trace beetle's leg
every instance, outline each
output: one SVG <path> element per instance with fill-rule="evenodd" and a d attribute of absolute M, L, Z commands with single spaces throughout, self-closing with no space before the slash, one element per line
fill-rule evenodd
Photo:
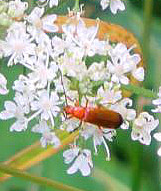
<path fill-rule="evenodd" d="M 70 133 L 74 132 L 81 127 L 83 121 L 80 121 L 79 125 Z"/>
<path fill-rule="evenodd" d="M 73 99 L 68 96 L 66 98 L 71 101 L 74 102 L 76 100 L 74 99 Z"/>
<path fill-rule="evenodd" d="M 85 95 L 86 102 L 86 106 L 85 107 L 87 108 L 89 101 L 87 97 Z"/>
<path fill-rule="evenodd" d="M 75 106 L 77 107 L 81 106 L 79 104 L 79 100 L 76 100 L 75 102 Z"/>
<path fill-rule="evenodd" d="M 66 114 L 66 120 L 73 118 L 73 116 L 72 115 L 68 115 L 68 117 Z"/>

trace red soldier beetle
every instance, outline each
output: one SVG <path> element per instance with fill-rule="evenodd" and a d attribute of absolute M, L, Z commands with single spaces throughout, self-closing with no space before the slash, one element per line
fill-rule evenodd
<path fill-rule="evenodd" d="M 63 80 L 62 75 L 61 73 L 61 80 L 64 92 L 65 97 L 66 105 L 64 108 L 64 111 L 66 115 L 66 119 L 67 117 L 68 119 L 73 117 L 79 119 L 80 121 L 80 125 L 77 127 L 80 127 L 82 123 L 83 122 L 87 122 L 97 126 L 101 129 L 102 128 L 116 129 L 120 127 L 120 126 L 123 122 L 123 118 L 122 118 L 121 114 L 118 113 L 112 110 L 106 108 L 100 105 L 94 107 L 88 106 L 88 99 L 85 107 L 79 105 L 79 103 L 77 100 L 75 106 L 72 106 L 68 105 L 67 100 L 67 98 L 71 100 L 70 98 L 66 96 L 65 89 L 63 84 Z"/>
<path fill-rule="evenodd" d="M 74 117 L 78 119 L 82 122 L 86 122 L 96 125 L 100 128 L 104 128 L 115 129 L 119 128 L 122 123 L 123 123 L 123 120 L 122 115 L 112 110 L 110 110 L 102 106 L 90 107 L 92 106 L 87 106 L 88 104 L 88 100 L 85 107 L 79 106 L 77 101 L 76 106 L 72 106 L 68 105 L 64 107 L 64 110 L 66 114 L 70 118 Z"/>

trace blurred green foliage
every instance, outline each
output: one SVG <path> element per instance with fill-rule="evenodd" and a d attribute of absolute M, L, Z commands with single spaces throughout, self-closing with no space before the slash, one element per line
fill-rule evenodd
<path fill-rule="evenodd" d="M 160 184 L 159 182 L 161 178 L 159 172 L 161 165 L 156 154 L 157 144 L 154 139 L 151 146 L 143 146 L 136 142 L 131 141 L 130 131 L 118 130 L 117 137 L 113 143 L 109 143 L 112 158 L 110 162 L 105 161 L 105 152 L 102 146 L 100 147 L 98 156 L 93 156 L 94 163 L 95 167 L 90 177 L 83 177 L 78 173 L 71 176 L 66 174 L 68 166 L 63 163 L 62 151 L 29 170 L 31 172 L 39 176 L 47 177 L 88 191 L 95 191 L 99 190 L 104 191 L 118 191 L 118 189 L 124 191 L 133 189 L 135 191 L 157 191 L 161 190 Z M 109 10 L 102 11 L 99 5 L 99 1 L 89 0 L 90 1 L 83 0 L 80 2 L 85 4 L 85 16 L 96 19 L 98 17 L 102 20 L 119 24 L 124 27 L 133 32 L 142 45 L 144 20 L 143 15 L 143 5 L 146 0 L 130 0 L 125 1 L 126 7 L 126 12 L 120 12 L 115 16 L 111 14 Z M 150 39 L 150 54 L 149 59 L 146 64 L 146 87 L 157 90 L 158 87 L 161 83 L 161 66 L 160 62 L 161 58 L 161 37 L 160 39 L 161 31 L 161 8 L 161 0 L 153 0 L 154 3 L 153 14 Z M 19 133 L 9 133 L 9 127 L 12 123 L 12 120 L 8 121 L 1 122 L 0 145 L 0 162 L 5 161 L 17 152 L 31 144 L 40 138 L 39 135 L 31 134 L 30 131 Z M 0 191 L 51 191 L 51 189 L 32 184 L 29 182 L 23 181 L 17 178 L 12 178 L 9 180 L 0 184 Z M 6 67 L 6 60 L 1 60 L 1 72 L 7 76 L 10 90 L 11 89 L 12 83 L 23 70 L 22 66 L 14 66 L 11 68 Z M 54 13 L 67 14 L 66 6 L 73 7 L 73 0 L 65 1 L 63 7 L 51 9 L 47 12 Z M 12 99 L 13 95 L 13 91 L 9 95 L 0 97 L 0 108 L 2 111 L 4 100 Z M 30 0 L 30 6 L 36 3 Z M 151 107 L 147 107 L 147 109 L 151 109 Z M 90 146 L 92 143 L 88 142 Z"/>

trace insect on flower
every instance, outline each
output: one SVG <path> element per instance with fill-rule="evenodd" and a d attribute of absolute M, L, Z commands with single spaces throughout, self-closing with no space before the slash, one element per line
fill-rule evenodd
<path fill-rule="evenodd" d="M 66 114 L 68 117 L 69 118 L 76 117 L 74 118 L 80 119 L 81 122 L 87 122 L 96 125 L 100 128 L 104 128 L 115 129 L 119 128 L 119 126 L 123 123 L 123 119 L 121 115 L 118 113 L 114 111 L 108 109 L 102 106 L 98 106 L 94 107 L 87 106 L 88 101 L 86 104 L 86 107 L 79 106 L 77 102 L 75 106 L 72 106 L 68 105 L 64 107 L 64 110 Z"/>
<path fill-rule="evenodd" d="M 118 113 L 114 111 L 108 109 L 104 107 L 99 105 L 95 107 L 88 106 L 88 99 L 85 107 L 79 105 L 79 101 L 76 101 L 75 106 L 71 106 L 67 104 L 67 98 L 70 99 L 70 98 L 66 96 L 61 70 L 60 72 L 61 78 L 61 82 L 62 84 L 66 102 L 66 105 L 63 109 L 68 119 L 73 117 L 78 119 L 80 120 L 80 124 L 79 127 L 81 126 L 82 122 L 87 122 L 96 125 L 101 129 L 102 128 L 116 129 L 120 127 L 120 126 L 123 122 L 123 118 L 122 118 L 121 114 Z"/>

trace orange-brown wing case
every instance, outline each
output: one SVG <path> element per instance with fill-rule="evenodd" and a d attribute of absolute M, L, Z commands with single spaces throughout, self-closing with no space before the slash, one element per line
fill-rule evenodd
<path fill-rule="evenodd" d="M 118 128 L 123 122 L 123 120 L 122 116 L 118 113 L 114 111 L 106 109 L 107 108 L 101 107 L 96 107 L 94 108 L 89 108 L 87 112 L 84 120 L 83 121 L 91 123 L 100 127 L 114 129 Z"/>

